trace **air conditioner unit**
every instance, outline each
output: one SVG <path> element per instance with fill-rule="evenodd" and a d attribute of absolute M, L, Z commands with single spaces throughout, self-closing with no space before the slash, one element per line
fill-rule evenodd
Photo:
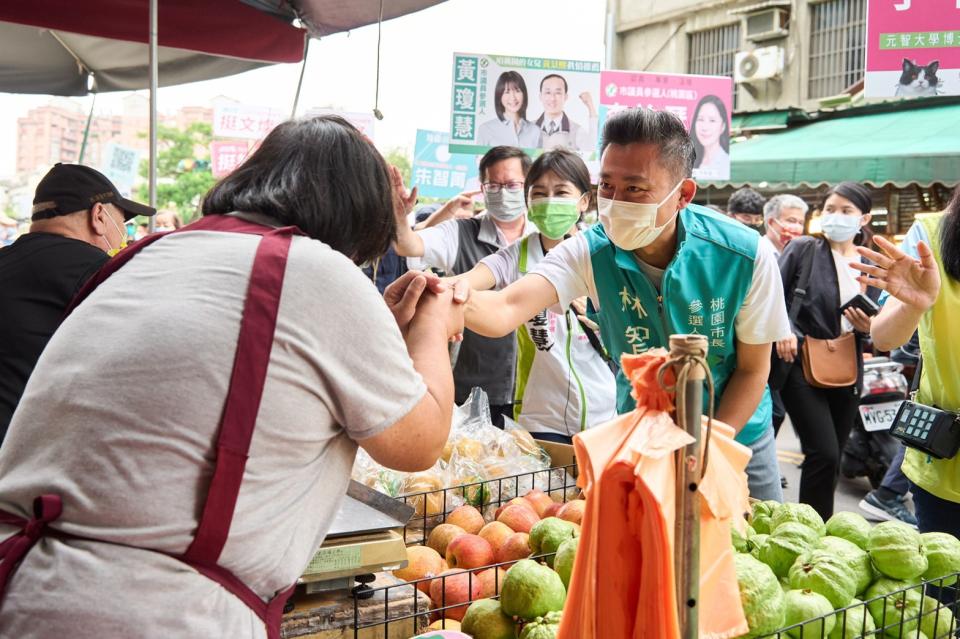
<path fill-rule="evenodd" d="M 746 38 L 751 41 L 756 42 L 785 37 L 788 33 L 789 13 L 781 8 L 773 8 L 746 15 Z"/>
<path fill-rule="evenodd" d="M 784 70 L 785 53 L 783 47 L 765 47 L 749 51 L 742 51 L 737 53 L 735 59 L 734 78 L 736 83 L 750 83 L 779 78 Z"/>

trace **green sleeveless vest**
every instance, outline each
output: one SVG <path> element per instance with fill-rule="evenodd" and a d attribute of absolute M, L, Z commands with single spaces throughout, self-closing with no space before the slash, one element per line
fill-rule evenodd
<path fill-rule="evenodd" d="M 597 224 L 586 232 L 600 307 L 597 318 L 605 346 L 617 361 L 622 354 L 639 354 L 651 348 L 669 348 L 669 334 L 696 333 L 708 337 L 708 359 L 714 379 L 717 405 L 736 364 L 735 319 L 751 285 L 760 235 L 705 207 L 690 205 L 678 214 L 678 250 L 664 272 L 660 295 L 642 271 L 632 253 L 616 247 L 607 237 L 601 225 Z M 741 444 L 752 444 L 765 433 L 771 421 L 772 407 L 769 389 L 765 389 L 758 408 L 736 438 Z M 635 408 L 628 381 L 621 372 L 617 376 L 618 412 L 625 413 Z M 708 397 L 704 392 L 705 409 Z"/>
<path fill-rule="evenodd" d="M 923 366 L 917 398 L 918 402 L 952 411 L 960 411 L 960 358 L 957 354 L 955 325 L 957 309 L 960 309 L 960 283 L 947 274 L 942 264 L 940 226 L 943 215 L 921 217 L 920 222 L 926 230 L 940 272 L 941 288 L 936 303 L 922 316 L 919 327 L 920 345 L 923 358 Z M 913 449 L 907 448 L 902 470 L 909 479 L 926 491 L 944 500 L 960 503 L 960 455 L 950 459 L 940 460 Z"/>

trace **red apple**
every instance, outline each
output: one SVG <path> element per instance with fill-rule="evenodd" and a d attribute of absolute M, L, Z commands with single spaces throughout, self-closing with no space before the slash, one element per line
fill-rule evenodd
<path fill-rule="evenodd" d="M 553 517 L 557 517 L 559 512 L 564 504 L 555 502 L 548 507 L 545 512 L 543 518 Z"/>
<path fill-rule="evenodd" d="M 503 504 L 495 511 L 494 519 L 499 519 L 500 514 L 508 507 L 514 505 L 518 505 L 527 508 L 532 511 L 536 512 L 531 502 L 521 497 L 516 497 Z"/>
<path fill-rule="evenodd" d="M 522 532 L 516 532 L 510 536 L 498 550 L 495 558 L 497 563 L 502 563 L 514 561 L 527 558 L 532 554 L 529 545 L 529 534 Z"/>
<path fill-rule="evenodd" d="M 494 563 L 494 550 L 488 542 L 478 535 L 470 534 L 464 534 L 458 536 L 451 541 L 447 547 L 446 560 L 451 569 L 461 568 L 466 569 L 475 569 Z"/>
<path fill-rule="evenodd" d="M 481 582 L 481 593 L 480 598 L 490 598 L 498 595 L 503 585 L 506 571 L 500 568 L 492 568 L 475 573 Z"/>
<path fill-rule="evenodd" d="M 524 497 L 534 508 L 540 518 L 544 518 L 546 516 L 546 512 L 555 502 L 545 493 L 541 489 L 535 488 L 527 493 Z"/>
<path fill-rule="evenodd" d="M 444 561 L 436 551 L 426 546 L 412 546 L 407 548 L 407 567 L 393 571 L 393 576 L 408 582 L 436 576 L 444 571 Z M 417 584 L 417 588 L 426 594 L 429 594 L 430 581 L 423 581 Z"/>
<path fill-rule="evenodd" d="M 450 524 L 441 524 L 432 530 L 427 541 L 427 545 L 443 557 L 445 557 L 448 544 L 458 536 L 467 533 L 463 529 L 458 526 Z"/>
<path fill-rule="evenodd" d="M 585 500 L 573 500 L 564 504 L 563 504 L 556 515 L 559 518 L 568 521 L 572 523 L 581 524 L 585 509 L 586 504 Z"/>
<path fill-rule="evenodd" d="M 507 525 L 515 532 L 520 532 L 529 533 L 532 528 L 540 519 L 536 513 L 531 508 L 517 505 L 512 505 L 505 508 L 496 520 Z"/>
<path fill-rule="evenodd" d="M 446 518 L 446 523 L 458 526 L 466 532 L 470 534 L 477 534 L 483 527 L 485 523 L 482 515 L 475 507 L 468 505 L 462 505 L 453 510 Z"/>
<path fill-rule="evenodd" d="M 467 571 L 452 569 L 443 573 L 431 582 L 430 596 L 435 608 L 447 608 L 440 613 L 447 618 L 462 621 L 470 602 L 479 598 L 482 588 L 480 580 L 477 576 Z"/>
<path fill-rule="evenodd" d="M 513 532 L 506 524 L 494 521 L 485 525 L 480 531 L 478 535 L 488 541 L 495 552 Z"/>

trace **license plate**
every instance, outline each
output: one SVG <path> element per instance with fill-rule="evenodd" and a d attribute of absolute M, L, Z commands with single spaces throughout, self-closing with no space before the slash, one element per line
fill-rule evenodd
<path fill-rule="evenodd" d="M 899 401 L 876 404 L 859 406 L 859 410 L 865 430 L 869 432 L 882 431 L 889 430 L 893 424 L 897 413 L 902 402 Z"/>

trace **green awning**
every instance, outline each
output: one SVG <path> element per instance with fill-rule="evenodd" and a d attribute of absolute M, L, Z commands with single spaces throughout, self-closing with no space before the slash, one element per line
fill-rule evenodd
<path fill-rule="evenodd" d="M 735 132 L 757 131 L 779 129 L 786 128 L 791 114 L 789 110 L 775 111 L 735 114 L 732 119 L 732 130 Z"/>
<path fill-rule="evenodd" d="M 762 135 L 731 145 L 731 185 L 767 183 L 771 186 L 795 187 L 801 185 L 816 186 L 848 180 L 879 186 L 890 184 L 901 187 L 914 183 L 925 186 L 938 182 L 951 185 L 960 182 L 960 104 L 943 104 L 934 106 L 877 112 L 867 109 L 865 113 L 828 119 L 790 128 L 782 132 Z"/>

